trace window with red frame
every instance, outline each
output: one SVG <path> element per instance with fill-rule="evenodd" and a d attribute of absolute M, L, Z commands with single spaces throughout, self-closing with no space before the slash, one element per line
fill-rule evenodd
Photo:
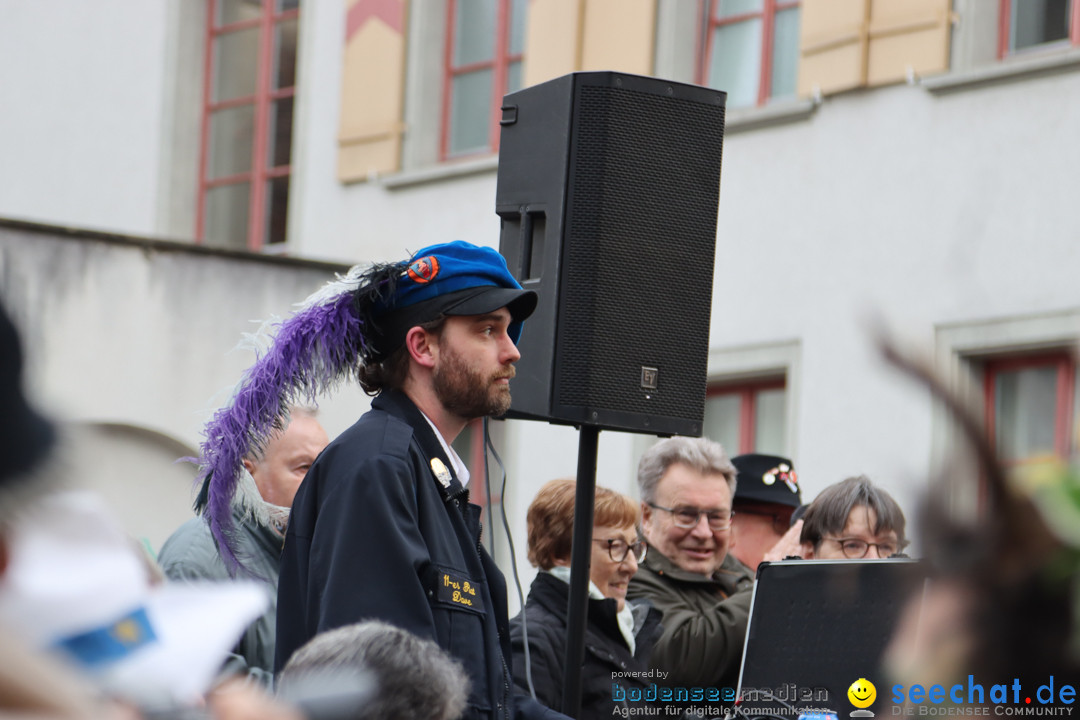
<path fill-rule="evenodd" d="M 207 0 L 207 33 L 197 234 L 201 243 L 223 248 L 256 250 L 285 242 L 289 182 L 296 58 L 300 0 Z"/>
<path fill-rule="evenodd" d="M 1076 376 L 1077 370 L 1075 357 L 1066 350 L 1042 354 L 991 359 L 983 363 L 983 377 L 987 427 L 999 458 L 1007 464 L 1018 464 L 1035 457 L 1049 455 L 1068 456 L 1074 446 Z"/>
<path fill-rule="evenodd" d="M 728 384 L 710 387 L 707 393 L 705 406 L 704 435 L 721 443 L 730 456 L 753 452 L 781 455 L 786 454 L 786 387 L 783 378 L 740 384 Z"/>
<path fill-rule="evenodd" d="M 998 57 L 1002 58 L 1016 53 L 1049 45 L 1080 45 L 1080 0 L 1000 0 Z"/>
<path fill-rule="evenodd" d="M 701 67 L 701 82 L 710 87 L 726 91 L 728 108 L 763 105 L 776 98 L 795 97 L 799 54 L 799 2 L 795 0 L 707 0 L 708 13 L 705 45 Z"/>
<path fill-rule="evenodd" d="M 449 0 L 448 9 L 441 146 L 441 158 L 446 159 L 465 155 L 494 152 L 498 147 L 500 107 L 503 95 L 521 88 L 522 68 L 527 0 Z"/>

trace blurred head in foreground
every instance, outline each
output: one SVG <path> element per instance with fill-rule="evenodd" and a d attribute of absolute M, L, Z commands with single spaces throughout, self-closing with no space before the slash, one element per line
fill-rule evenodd
<path fill-rule="evenodd" d="M 50 462 L 56 446 L 54 425 L 29 406 L 21 387 L 23 360 L 20 342 L 12 322 L 0 306 L 0 480 L 0 627 L 30 649 L 62 662 L 105 693 L 147 708 L 199 702 L 244 626 L 262 610 L 267 600 L 256 587 L 247 583 L 213 587 L 175 587 L 155 584 L 144 559 L 99 498 L 88 491 L 61 490 L 63 470 Z"/>
<path fill-rule="evenodd" d="M 332 689 L 345 686 L 358 689 L 358 693 L 340 698 L 341 708 L 352 707 L 347 717 L 357 720 L 456 720 L 464 711 L 470 687 L 468 677 L 460 664 L 432 642 L 380 621 L 365 621 L 321 633 L 297 650 L 291 657 L 278 678 L 279 696 L 303 705 L 308 698 L 317 698 L 320 703 L 334 703 Z"/>
<path fill-rule="evenodd" d="M 921 544 L 931 577 L 927 587 L 915 589 L 884 660 L 893 683 L 944 686 L 948 693 L 956 683 L 972 682 L 985 684 L 987 694 L 992 684 L 1016 678 L 1030 691 L 1041 683 L 1076 686 L 1080 673 L 1080 470 L 1059 459 L 1012 470 L 998 461 L 977 409 L 971 407 L 939 379 L 928 365 L 900 354 L 894 345 L 882 343 L 886 358 L 925 388 L 945 408 L 958 430 L 949 468 L 931 480 L 920 520 Z M 960 489 L 981 496 L 977 513 L 962 516 L 948 496 Z M 1059 695 L 1052 698 L 1052 704 L 1073 704 Z M 992 699 L 984 694 L 975 704 L 990 704 Z M 976 462 L 958 461 L 971 456 Z"/>

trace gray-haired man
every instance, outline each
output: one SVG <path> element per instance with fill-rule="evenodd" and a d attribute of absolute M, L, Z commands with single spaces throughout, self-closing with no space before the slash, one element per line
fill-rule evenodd
<path fill-rule="evenodd" d="M 733 701 L 749 613 L 752 579 L 745 567 L 727 554 L 731 543 L 732 499 L 735 487 L 736 470 L 720 445 L 712 440 L 675 437 L 660 441 L 643 455 L 638 466 L 638 483 L 642 501 L 644 534 L 651 548 L 629 586 L 629 598 L 646 598 L 663 612 L 664 631 L 653 652 L 652 666 L 667 673 L 665 685 L 690 688 L 717 688 L 717 701 Z"/>

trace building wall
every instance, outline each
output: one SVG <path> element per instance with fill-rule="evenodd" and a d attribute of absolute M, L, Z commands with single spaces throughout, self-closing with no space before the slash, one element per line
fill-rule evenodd
<path fill-rule="evenodd" d="M 717 351 L 797 340 L 803 363 L 791 453 L 797 458 L 809 494 L 849 474 L 867 472 L 895 491 L 908 509 L 914 504 L 919 479 L 927 474 L 932 434 L 928 401 L 880 366 L 868 327 L 879 318 L 915 348 L 932 356 L 935 325 L 956 321 L 1049 312 L 1078 306 L 1080 297 L 1069 281 L 1079 248 L 1071 221 L 1069 170 L 1080 158 L 1069 136 L 1080 115 L 1080 74 L 1068 72 L 941 92 L 909 84 L 830 97 L 807 117 L 767 127 L 735 128 L 726 137 L 720 203 L 711 346 Z M 390 257 L 433 241 L 460 237 L 497 247 L 497 219 L 494 213 L 495 171 L 466 164 L 469 173 L 426 182 L 420 170 L 340 187 L 333 182 L 330 153 L 306 173 L 335 192 L 302 192 L 312 203 L 304 216 L 329 220 L 301 228 L 295 240 L 306 254 L 325 255 L 346 247 L 349 255 Z M 336 121 L 329 107 L 321 123 L 328 128 Z M 1040 117 L 1038 133 L 1030 131 L 1033 116 Z"/>
<path fill-rule="evenodd" d="M 927 396 L 882 364 L 874 345 L 874 327 L 886 327 L 908 349 L 932 358 L 937 327 L 992 318 L 1035 317 L 1080 308 L 1080 293 L 1072 279 L 1080 253 L 1072 217 L 1070 170 L 1080 159 L 1071 131 L 1080 121 L 1080 73 L 1068 68 L 952 85 L 919 81 L 828 96 L 819 103 L 801 102 L 765 121 L 766 111 L 732 113 L 726 140 L 718 224 L 716 279 L 710 340 L 715 379 L 739 368 L 724 360 L 758 347 L 793 346 L 799 359 L 793 403 L 788 453 L 796 458 L 807 498 L 844 477 L 865 472 L 892 492 L 911 515 L 932 471 L 931 459 L 942 434 Z M 433 241 L 463 238 L 497 247 L 498 224 L 494 212 L 495 164 L 482 159 L 405 168 L 402 172 L 342 185 L 333 179 L 334 157 L 323 144 L 322 155 L 309 157 L 302 176 L 303 222 L 292 239 L 303 254 L 395 257 Z M 575 431 L 535 423 L 518 425 L 507 434 L 503 455 L 512 471 L 506 506 L 522 543 L 525 508 L 542 481 L 576 471 Z M 632 493 L 634 464 L 650 439 L 602 432 L 599 483 Z M 328 135 L 338 122 L 334 102 L 323 97 L 310 118 L 313 135 Z M 319 14 L 319 32 L 338 34 L 341 17 Z M 325 71 L 332 74 L 333 54 L 324 47 L 315 52 Z"/>
<path fill-rule="evenodd" d="M 66 435 L 61 453 L 70 456 L 75 470 L 74 481 L 99 493 L 115 514 L 121 519 L 128 534 L 141 541 L 155 554 L 174 530 L 193 516 L 195 467 L 189 463 L 177 462 L 178 458 L 196 456 L 197 450 L 163 434 L 130 425 L 91 422 L 65 423 Z"/>
<path fill-rule="evenodd" d="M 423 182 L 423 171 L 433 167 L 431 159 L 418 166 L 414 182 L 405 176 L 406 187 L 391 189 L 381 181 L 342 183 L 337 178 L 337 150 L 333 139 L 338 136 L 341 107 L 342 45 L 337 39 L 345 36 L 345 14 L 336 3 L 305 4 L 298 102 L 303 106 L 303 139 L 294 156 L 289 246 L 298 256 L 353 261 L 393 260 L 430 244 L 456 238 L 497 247 L 499 226 L 494 212 L 495 162 L 481 161 L 485 169 L 478 175 L 456 176 L 449 181 L 439 179 Z M 426 106 L 419 125 L 410 121 L 405 131 L 406 148 L 415 143 L 437 144 L 420 134 L 437 132 L 437 124 L 422 125 L 422 117 L 438 112 L 439 102 L 429 94 L 406 101 Z M 401 175 L 385 175 L 386 182 L 402 182 Z M 432 11 L 423 4 L 413 14 Z M 305 84 L 306 78 L 318 78 Z"/>
<path fill-rule="evenodd" d="M 1017 61 L 1000 73 L 972 33 L 995 26 L 983 5 L 966 0 L 952 4 L 963 20 L 953 29 L 953 71 L 939 76 L 729 114 L 721 187 L 709 363 L 714 380 L 749 371 L 777 356 L 789 373 L 789 445 L 808 496 L 850 474 L 866 473 L 892 491 L 910 514 L 924 488 L 943 432 L 926 396 L 883 366 L 874 349 L 872 327 L 882 322 L 907 348 L 930 357 L 941 354 L 941 333 L 960 325 L 1009 320 L 1030 326 L 1045 317 L 1065 318 L 1065 338 L 1080 337 L 1080 293 L 1075 278 L 1080 252 L 1072 205 L 1080 152 L 1073 138 L 1080 123 L 1080 68 L 1075 47 L 1055 57 Z M 58 0 L 69 12 L 22 1 L 0 27 L 0 88 L 20 113 L 0 113 L 0 214 L 149 235 L 173 227 L 181 238 L 195 206 L 177 195 L 191 171 L 185 123 L 161 108 L 182 107 L 193 77 L 178 58 L 192 57 L 192 18 L 170 1 L 105 0 L 104 7 Z M 222 355 L 253 320 L 302 298 L 325 277 L 325 269 L 287 271 L 223 255 L 214 262 L 141 257 L 139 252 L 102 251 L 95 241 L 59 252 L 64 240 L 23 239 L 0 260 L 21 269 L 0 276 L 21 284 L 36 356 L 35 385 L 54 408 L 79 420 L 130 423 L 194 443 L 206 412 L 249 363 L 250 356 Z M 394 259 L 430 243 L 459 238 L 497 247 L 494 155 L 441 164 L 436 159 L 440 81 L 430 53 L 441 54 L 427 2 L 410 4 L 402 170 L 344 184 L 338 180 L 336 141 L 340 123 L 345 12 L 340 2 L 312 0 L 303 4 L 288 249 L 292 255 L 347 263 Z M 576 434 L 572 428 L 511 421 L 498 432 L 510 479 L 505 504 L 517 537 L 519 564 L 524 567 L 524 511 L 540 483 L 576 471 Z M 695 29 L 682 4 L 657 2 L 656 72 L 688 81 L 688 50 L 671 35 Z M 634 465 L 652 438 L 603 432 L 597 478 L 604 485 L 632 493 Z M 90 357 L 72 357 L 76 345 L 100 348 Z M 114 339 L 111 347 L 94 340 L 105 327 Z M 89 372 L 102 381 L 89 388 L 81 378 Z"/>
<path fill-rule="evenodd" d="M 942 94 L 907 85 L 845 95 L 826 101 L 808 121 L 730 136 L 726 143 L 719 218 L 717 275 L 711 341 L 713 347 L 799 338 L 802 346 L 802 384 L 799 390 L 798 445 L 792 449 L 809 490 L 861 471 L 885 482 L 910 510 L 921 478 L 927 475 L 932 435 L 928 400 L 882 367 L 872 348 L 870 327 L 878 320 L 892 328 L 908 348 L 932 356 L 935 326 L 960 321 L 1048 313 L 1080 305 L 1080 296 L 1071 280 L 1080 252 L 1068 200 L 1072 193 L 1068 167 L 1080 160 L 1080 153 L 1067 141 L 1070 126 L 1080 120 L 1080 75 L 1071 73 Z M 1030 130 L 1033 115 L 1042 118 L 1038 134 Z"/>
<path fill-rule="evenodd" d="M 242 335 L 256 332 L 263 320 L 287 316 L 293 305 L 324 284 L 342 266 L 206 250 L 176 243 L 164 243 L 6 222 L 0 223 L 0 296 L 21 329 L 26 347 L 26 382 L 33 397 L 47 412 L 71 425 L 73 467 L 78 480 L 100 489 L 115 502 L 132 532 L 151 541 L 155 548 L 190 510 L 190 487 L 176 487 L 194 475 L 172 465 L 179 458 L 192 455 L 200 443 L 202 428 L 215 410 L 226 402 L 243 373 L 255 360 L 254 351 L 241 345 Z M 333 438 L 368 408 L 368 400 L 358 388 L 345 388 L 321 402 L 320 420 Z M 146 493 L 147 485 L 160 484 L 161 494 Z"/>
<path fill-rule="evenodd" d="M 119 0 L 85 3 L 74 0 L 5 3 L 4 21 L 0 23 L 0 159 L 0 217 L 13 217 L 65 225 L 145 235 L 156 233 L 158 172 L 162 162 L 161 138 L 169 3 Z"/>

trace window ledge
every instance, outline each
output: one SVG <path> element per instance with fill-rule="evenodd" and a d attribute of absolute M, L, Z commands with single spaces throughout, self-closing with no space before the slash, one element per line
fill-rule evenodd
<path fill-rule="evenodd" d="M 389 190 L 395 190 L 462 177 L 496 171 L 498 166 L 498 155 L 490 155 L 483 157 L 457 161 L 405 171 L 380 178 L 381 184 Z"/>
<path fill-rule="evenodd" d="M 817 104 L 813 99 L 800 99 L 780 102 L 761 107 L 733 109 L 726 114 L 725 133 L 729 134 L 747 131 L 805 120 L 815 111 Z"/>
<path fill-rule="evenodd" d="M 1070 48 L 1056 53 L 1009 59 L 993 64 L 966 71 L 945 74 L 920 80 L 920 84 L 933 94 L 943 94 L 1025 79 L 1032 77 L 1076 70 L 1080 69 L 1080 48 Z"/>

